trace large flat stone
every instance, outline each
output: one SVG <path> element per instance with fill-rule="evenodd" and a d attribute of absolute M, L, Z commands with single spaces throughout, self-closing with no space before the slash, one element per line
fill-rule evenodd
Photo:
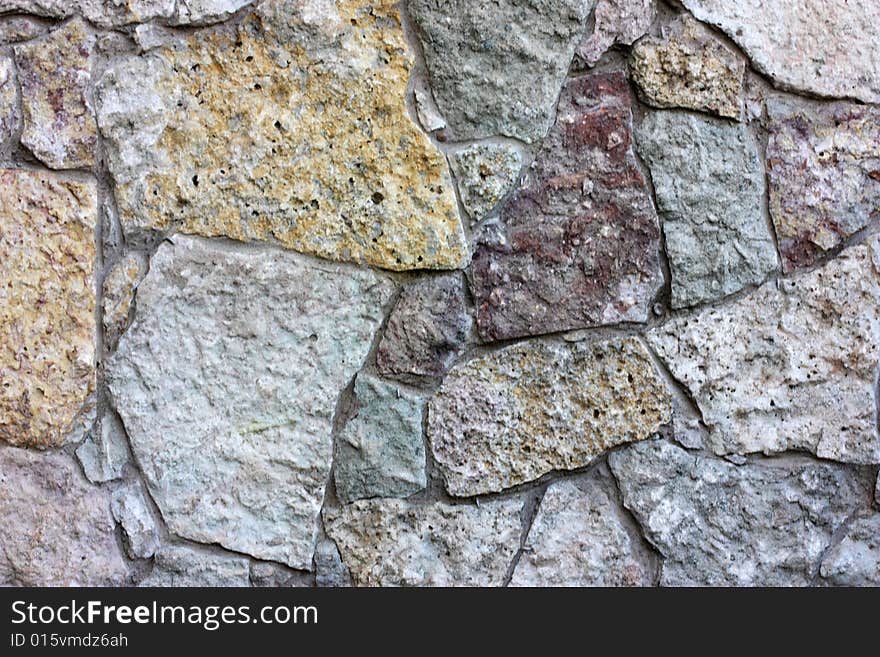
<path fill-rule="evenodd" d="M 407 114 L 406 91 L 413 62 L 393 1 L 345 0 L 333 6 L 287 0 L 267 1 L 235 31 L 196 32 L 177 48 L 166 47 L 115 62 L 101 78 L 96 93 L 99 126 L 107 142 L 108 164 L 114 181 L 121 222 L 127 231 L 168 229 L 205 236 L 224 236 L 243 241 L 270 241 L 295 250 L 335 260 L 354 261 L 391 269 L 460 268 L 468 255 L 446 159 Z"/>
<path fill-rule="evenodd" d="M 214 543 L 264 559 L 279 561 L 297 568 L 311 569 L 318 512 L 322 503 L 332 457 L 331 421 L 339 394 L 364 361 L 391 293 L 391 285 L 371 272 L 338 265 L 306 262 L 293 254 L 179 237 L 160 246 L 137 293 L 138 315 L 106 366 L 107 380 L 152 495 L 172 533 L 197 541 Z"/>

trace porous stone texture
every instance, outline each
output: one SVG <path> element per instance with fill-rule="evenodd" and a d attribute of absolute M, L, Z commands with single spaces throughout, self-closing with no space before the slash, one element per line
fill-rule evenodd
<path fill-rule="evenodd" d="M 315 579 L 318 587 L 348 587 L 352 585 L 350 573 L 342 562 L 341 557 L 335 543 L 331 540 L 326 538 L 318 542 L 315 553 Z"/>
<path fill-rule="evenodd" d="M 225 20 L 242 8 L 251 4 L 254 0 L 178 0 L 176 10 L 172 16 L 171 23 L 176 24 L 188 25 L 192 24 L 201 25 Z"/>
<path fill-rule="evenodd" d="M 50 33 L 45 39 L 18 45 L 14 49 L 19 81 L 21 86 L 22 124 L 21 142 L 43 163 L 54 169 L 90 168 L 94 165 L 97 140 L 97 127 L 89 96 L 94 39 L 83 21 L 75 20 Z"/>
<path fill-rule="evenodd" d="M 95 261 L 96 185 L 92 182 L 81 182 L 50 173 L 0 169 L 0 294 L 0 441 L 43 448 L 61 445 L 69 438 L 75 438 L 91 420 L 94 410 L 96 332 L 94 271 Z"/>
<path fill-rule="evenodd" d="M 471 320 L 466 306 L 464 289 L 461 277 L 455 273 L 432 278 L 404 286 L 389 319 L 377 351 L 376 361 L 378 371 L 385 377 L 412 384 L 428 382 L 443 375 L 456 357 L 463 351 L 471 324 Z"/>
<path fill-rule="evenodd" d="M 4 147 L 16 134 L 20 121 L 17 103 L 17 84 L 14 64 L 12 59 L 8 57 L 0 57 L 0 148 Z"/>
<path fill-rule="evenodd" d="M 648 438 L 671 419 L 671 398 L 643 344 L 634 338 L 620 338 L 597 342 L 517 344 L 476 358 L 451 370 L 429 405 L 427 428 L 432 452 L 451 495 L 467 496 L 500 491 L 532 480 L 554 470 L 567 470 L 585 466 L 611 447 Z"/>
<path fill-rule="evenodd" d="M 111 348 L 115 346 L 119 338 L 128 325 L 136 288 L 147 271 L 147 263 L 143 256 L 136 252 L 130 252 L 111 267 L 104 278 L 102 303 L 104 336 L 106 343 Z"/>
<path fill-rule="evenodd" d="M 486 143 L 477 143 L 452 152 L 450 156 L 450 162 L 457 181 L 462 203 L 474 224 L 484 219 L 513 187 L 517 181 L 522 164 L 522 156 L 519 150 L 506 144 Z"/>
<path fill-rule="evenodd" d="M 689 390 L 710 432 L 710 447 L 718 454 L 807 450 L 822 458 L 855 463 L 877 463 L 880 459 L 875 389 L 880 328 L 880 241 L 874 237 L 870 242 L 847 250 L 825 267 L 775 284 L 771 281 L 749 295 L 726 305 L 676 318 L 649 332 L 646 338 L 674 376 Z"/>
<path fill-rule="evenodd" d="M 202 25 L 227 19 L 238 10 L 251 4 L 254 0 L 0 0 L 0 13 L 11 11 L 21 12 L 53 18 L 65 18 L 78 15 L 103 28 L 116 27 L 158 19 L 167 19 L 174 24 L 187 25 Z"/>
<path fill-rule="evenodd" d="M 80 462 L 87 478 L 94 483 L 101 483 L 120 478 L 129 459 L 128 447 L 124 429 L 119 419 L 113 413 L 106 413 L 92 429 L 76 451 L 76 455 Z"/>
<path fill-rule="evenodd" d="M 134 483 L 128 483 L 116 490 L 113 494 L 111 502 L 111 509 L 113 516 L 122 528 L 125 548 L 130 557 L 143 559 L 152 557 L 159 547 L 159 532 L 140 484 Z"/>
<path fill-rule="evenodd" d="M 327 533 L 339 548 L 343 562 L 350 570 L 354 584 L 358 586 L 501 586 L 520 543 L 522 502 L 514 499 L 486 502 L 479 505 L 452 505 L 440 502 L 421 505 L 391 499 L 358 501 L 339 509 L 325 509 L 323 514 Z"/>
<path fill-rule="evenodd" d="M 495 340 L 621 322 L 643 322 L 662 281 L 659 257 L 660 230 L 647 185 L 633 155 L 631 101 L 626 77 L 621 71 L 575 78 L 565 85 L 559 102 L 555 125 L 543 143 L 522 184 L 501 210 L 501 225 L 488 228 L 482 235 L 470 268 L 471 286 L 477 307 L 477 324 L 482 339 Z"/>
<path fill-rule="evenodd" d="M 118 586 L 126 584 L 128 573 L 116 543 L 115 528 L 111 515 L 109 494 L 103 489 L 90 486 L 84 479 L 69 456 L 59 452 L 41 453 L 0 444 L 0 544 L 0 586 Z"/>
<path fill-rule="evenodd" d="M 344 502 L 373 497 L 406 497 L 426 487 L 426 455 L 422 431 L 423 399 L 368 374 L 359 374 L 354 385 L 355 407 L 354 416 L 348 421 L 338 437 L 335 465 L 336 492 Z"/>
<path fill-rule="evenodd" d="M 450 139 L 462 140 L 501 135 L 531 143 L 544 137 L 553 122 L 553 110 L 576 47 L 586 27 L 586 22 L 595 0 L 500 0 L 491 3 L 475 2 L 471 0 L 408 0 L 408 10 L 416 25 L 437 105 L 448 124 L 445 132 Z"/>
<path fill-rule="evenodd" d="M 624 521 L 623 516 L 606 485 L 594 479 L 580 487 L 575 483 L 567 481 L 552 484 L 545 493 L 524 545 L 523 553 L 512 576 L 511 586 L 548 587 L 569 586 L 647 586 L 653 584 L 654 570 L 647 549 L 631 535 Z"/>
<path fill-rule="evenodd" d="M 392 0 L 346 0 L 333 6 L 293 0 L 266 1 L 236 32 L 197 33 L 178 49 L 165 48 L 114 63 L 102 77 L 97 88 L 98 121 L 106 142 L 122 224 L 128 232 L 140 229 L 173 230 L 210 237 L 225 236 L 244 241 L 272 241 L 292 249 L 330 259 L 359 262 L 391 269 L 459 268 L 468 254 L 446 159 L 407 115 L 405 93 L 413 62 Z"/>
<path fill-rule="evenodd" d="M 699 20 L 718 26 L 744 50 L 758 70 L 767 75 L 780 86 L 822 96 L 854 98 L 866 102 L 880 102 L 880 52 L 874 47 L 877 25 L 880 20 L 880 7 L 875 0 L 848 0 L 842 3 L 837 0 L 746 0 L 735 2 L 727 0 L 682 0 L 682 4 Z"/>
<path fill-rule="evenodd" d="M 767 104 L 770 121 L 770 133 L 767 152 L 771 215 L 775 224 L 785 272 L 813 264 L 820 256 L 840 245 L 853 234 L 880 218 L 880 109 L 845 103 L 825 104 L 818 106 L 772 98 Z"/>
<path fill-rule="evenodd" d="M 717 299 L 764 280 L 777 266 L 776 248 L 763 212 L 765 186 L 763 170 L 757 146 L 742 125 L 676 111 L 651 112 L 637 130 L 636 139 L 639 153 L 650 169 L 664 232 L 671 275 L 671 305 L 678 308 Z"/>
<path fill-rule="evenodd" d="M 820 575 L 824 583 L 836 586 L 880 586 L 880 512 L 856 518 L 850 526 L 841 541 L 827 552 L 820 567 Z"/>
<path fill-rule="evenodd" d="M 216 553 L 174 545 L 164 545 L 156 552 L 153 569 L 149 576 L 140 582 L 141 587 L 246 587 L 250 585 L 248 560 L 242 557 Z"/>
<path fill-rule="evenodd" d="M 653 106 L 664 108 L 686 108 L 738 119 L 741 113 L 745 64 L 738 56 L 698 22 L 688 17 L 675 22 L 662 37 L 649 37 L 642 40 L 633 48 L 630 64 L 633 79 L 643 100 Z"/>
<path fill-rule="evenodd" d="M 212 543 L 302 569 L 311 569 L 316 529 L 315 520 L 321 507 L 332 458 L 331 424 L 338 395 L 364 361 L 392 290 L 390 284 L 370 271 L 304 260 L 292 254 L 179 237 L 160 246 L 137 293 L 138 316 L 106 367 L 107 380 L 152 495 L 172 533 L 197 541 Z"/>
<path fill-rule="evenodd" d="M 0 44 L 11 44 L 39 37 L 49 29 L 44 24 L 27 17 L 13 16 L 0 17 Z"/>
<path fill-rule="evenodd" d="M 794 457 L 790 460 L 738 466 L 714 458 L 695 455 L 664 441 L 647 441 L 610 455 L 609 464 L 621 488 L 624 505 L 631 510 L 647 537 L 663 556 L 660 584 L 666 586 L 802 586 L 810 583 L 820 558 L 835 532 L 863 499 L 863 484 L 846 467 Z"/>
<path fill-rule="evenodd" d="M 654 20 L 656 11 L 653 0 L 597 0 L 593 17 L 593 28 L 578 46 L 576 52 L 576 63 L 593 67 L 606 52 L 615 45 L 630 45 L 647 33 Z"/>

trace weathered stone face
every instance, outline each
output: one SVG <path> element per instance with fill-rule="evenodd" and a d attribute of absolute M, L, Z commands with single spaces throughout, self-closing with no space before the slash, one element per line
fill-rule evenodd
<path fill-rule="evenodd" d="M 292 0 L 274 0 L 261 5 L 259 17 L 248 19 L 237 32 L 198 33 L 177 49 L 167 48 L 118 62 L 102 77 L 97 90 L 98 121 L 108 146 L 109 167 L 114 178 L 121 222 L 126 229 L 176 230 L 206 236 L 225 236 L 244 241 L 273 241 L 291 249 L 335 260 L 353 261 L 396 270 L 460 267 L 468 254 L 449 172 L 443 156 L 408 116 L 404 97 L 413 63 L 392 0 L 347 0 L 323 9 Z"/>
<path fill-rule="evenodd" d="M 134 483 L 124 485 L 115 491 L 112 498 L 111 509 L 114 518 L 122 526 L 125 548 L 131 558 L 151 558 L 159 547 L 159 533 L 154 520 L 149 510 L 144 493 L 139 484 Z"/>
<path fill-rule="evenodd" d="M 104 0 L 0 0 L 0 12 L 22 12 L 54 18 L 65 18 L 75 15 L 81 15 L 100 27 L 113 27 L 159 19 L 168 19 L 174 24 L 185 25 L 189 24 L 202 25 L 227 19 L 236 11 L 252 3 L 254 0 L 176 0 Z"/>
<path fill-rule="evenodd" d="M 82 465 L 84 473 L 89 481 L 97 484 L 121 478 L 125 466 L 129 460 L 129 455 L 125 433 L 120 421 L 113 413 L 105 413 L 93 427 L 85 439 L 76 450 L 76 455 Z"/>
<path fill-rule="evenodd" d="M 824 458 L 857 463 L 880 462 L 880 444 L 874 387 L 877 376 L 880 329 L 880 244 L 875 238 L 869 243 L 849 249 L 823 268 L 783 281 L 779 290 L 772 282 L 730 304 L 677 318 L 650 332 L 646 338 L 676 378 L 688 388 L 710 430 L 710 446 L 717 454 L 806 450 Z"/>
<path fill-rule="evenodd" d="M 502 226 L 485 230 L 473 258 L 470 273 L 480 335 L 488 341 L 621 322 L 645 322 L 650 304 L 662 283 L 658 251 L 660 230 L 645 180 L 632 153 L 630 96 L 625 76 L 617 71 L 578 78 L 567 82 L 558 105 L 556 122 L 519 189 L 501 211 Z"/>
<path fill-rule="evenodd" d="M 106 490 L 88 485 L 69 456 L 58 452 L 41 453 L 0 445 L 0 544 L 0 586 L 118 586 L 126 584 L 127 571 L 116 542 L 115 527 L 110 512 L 110 499 Z"/>
<path fill-rule="evenodd" d="M 135 252 L 129 252 L 107 272 L 103 282 L 103 298 L 102 298 L 104 337 L 107 344 L 111 348 L 115 346 L 119 338 L 128 325 L 136 288 L 146 272 L 147 264 L 143 256 Z"/>
<path fill-rule="evenodd" d="M 880 110 L 859 105 L 844 103 L 816 106 L 774 100 L 769 101 L 770 135 L 767 150 L 767 165 L 770 189 L 770 211 L 776 228 L 785 271 L 812 264 L 824 253 L 841 245 L 844 240 L 880 217 Z"/>
<path fill-rule="evenodd" d="M 251 4 L 254 0 L 179 0 L 171 20 L 172 24 L 190 25 L 191 24 L 202 25 L 227 19 L 238 10 Z"/>
<path fill-rule="evenodd" d="M 844 467 L 793 457 L 786 461 L 736 466 L 721 460 L 695 455 L 664 441 L 649 441 L 612 454 L 608 462 L 622 490 L 624 505 L 632 511 L 648 537 L 664 557 L 661 573 L 661 586 L 788 586 L 809 584 L 820 559 L 835 531 L 864 498 L 863 485 Z"/>
<path fill-rule="evenodd" d="M 296 255 L 179 237 L 161 246 L 137 292 L 138 316 L 107 365 L 108 383 L 153 497 L 173 533 L 197 541 L 221 544 L 236 551 L 310 570 L 316 526 L 332 459 L 331 423 L 338 395 L 364 361 L 391 293 L 390 285 L 372 272 L 302 261 Z"/>
<path fill-rule="evenodd" d="M 97 207 L 95 183 L 79 182 L 53 174 L 0 169 L 0 280 L 5 281 L 0 287 L 0 440 L 19 445 L 46 447 L 62 445 L 69 436 L 86 426 L 95 407 L 90 398 L 95 389 L 96 324 L 95 319 L 95 228 Z"/>
<path fill-rule="evenodd" d="M 249 561 L 245 558 L 193 549 L 187 547 L 167 545 L 160 548 L 155 554 L 154 567 L 150 575 L 139 584 L 145 587 L 249 587 Z"/>
<path fill-rule="evenodd" d="M 554 470 L 566 470 L 585 466 L 605 451 L 618 445 L 648 438 L 671 418 L 671 399 L 644 346 L 635 338 L 597 342 L 520 344 L 496 351 L 453 368 L 429 405 L 428 434 L 433 454 L 451 495 L 466 496 L 495 492 L 532 480 Z"/>
<path fill-rule="evenodd" d="M 683 4 L 699 20 L 718 26 L 747 53 L 757 68 L 782 86 L 823 96 L 855 98 L 867 102 L 880 102 L 880 53 L 875 46 L 877 25 L 880 20 L 880 6 L 873 0 L 848 0 L 842 3 L 837 0 L 745 0 L 734 2 L 727 0 L 682 0 Z"/>
<path fill-rule="evenodd" d="M 698 110 L 739 120 L 741 112 L 745 64 L 735 53 L 713 36 L 711 32 L 691 18 L 676 20 L 662 38 L 649 37 L 642 40 L 632 50 L 630 69 L 641 96 L 648 104 L 663 108 L 684 108 Z"/>
<path fill-rule="evenodd" d="M 544 137 L 553 122 L 553 109 L 577 45 L 585 29 L 588 16 L 595 0 L 503 0 L 487 3 L 464 0 L 408 0 L 408 10 L 417 27 L 424 51 L 432 87 L 438 106 L 448 125 L 446 132 L 449 139 L 464 140 L 499 135 L 535 142 Z"/>
<path fill-rule="evenodd" d="M 52 32 L 46 39 L 15 46 L 15 56 L 21 88 L 23 130 L 21 140 L 44 164 L 55 169 L 88 168 L 94 166 L 97 141 L 97 128 L 89 97 L 89 90 L 94 40 L 83 21 L 75 20 Z"/>
<path fill-rule="evenodd" d="M 820 575 L 825 583 L 837 586 L 880 586 L 880 513 L 865 514 L 854 520 L 842 540 L 825 555 L 820 568 Z"/>
<path fill-rule="evenodd" d="M 453 151 L 450 155 L 450 160 L 457 182 L 462 204 L 470 216 L 473 224 L 480 221 L 491 212 L 517 181 L 522 164 L 522 156 L 519 150 L 506 144 L 478 143 Z"/>
<path fill-rule="evenodd" d="M 646 548 L 629 533 L 621 511 L 613 500 L 607 486 L 594 477 L 582 488 L 574 483 L 566 481 L 552 484 L 545 493 L 529 532 L 522 555 L 513 573 L 511 586 L 546 587 L 571 586 L 647 586 L 653 584 L 654 576 L 653 561 Z"/>
<path fill-rule="evenodd" d="M 595 7 L 593 29 L 577 47 L 575 63 L 590 66 L 595 65 L 606 51 L 616 45 L 630 45 L 647 33 L 655 17 L 654 0 L 598 0 Z"/>
<path fill-rule="evenodd" d="M 6 145 L 16 133 L 20 120 L 17 105 L 17 85 L 14 65 L 12 59 L 8 57 L 0 57 L 0 148 Z"/>
<path fill-rule="evenodd" d="M 6 45 L 23 41 L 39 37 L 46 32 L 48 28 L 43 23 L 24 16 L 5 16 L 0 24 L 0 44 Z"/>
<path fill-rule="evenodd" d="M 482 503 L 478 506 L 437 503 L 418 505 L 399 500 L 372 500 L 355 502 L 340 509 L 325 509 L 323 514 L 327 532 L 339 548 L 344 563 L 350 570 L 355 586 L 501 586 L 520 543 L 522 502 L 514 499 Z"/>
<path fill-rule="evenodd" d="M 666 111 L 650 113 L 636 132 L 638 151 L 650 168 L 659 210 L 662 220 L 671 275 L 671 306 L 678 308 L 717 299 L 737 291 L 748 285 L 761 283 L 777 265 L 776 249 L 763 213 L 764 174 L 757 146 L 743 126 L 681 112 Z"/>

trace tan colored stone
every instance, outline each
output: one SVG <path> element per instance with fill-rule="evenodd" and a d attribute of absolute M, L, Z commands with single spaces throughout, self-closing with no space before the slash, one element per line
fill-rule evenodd
<path fill-rule="evenodd" d="M 116 64 L 101 80 L 98 91 L 99 124 L 108 141 L 109 166 L 115 179 L 121 220 L 125 229 L 174 229 L 191 234 L 277 242 L 288 248 L 326 258 L 359 262 L 395 270 L 461 267 L 467 252 L 446 159 L 409 117 L 404 99 L 413 61 L 393 1 L 344 0 L 331 7 L 311 1 L 278 0 L 264 4 L 237 32 L 197 33 L 178 51 L 167 48 Z"/>
<path fill-rule="evenodd" d="M 113 266 L 107 274 L 103 283 L 103 297 L 102 301 L 103 315 L 102 320 L 104 328 L 106 341 L 111 347 L 115 345 L 122 333 L 126 329 L 137 285 L 146 273 L 146 263 L 144 258 L 138 254 L 133 252 L 128 254 Z"/>
<path fill-rule="evenodd" d="M 0 439 L 16 445 L 47 447 L 63 444 L 68 433 L 92 412 L 94 406 L 88 401 L 95 388 L 95 295 L 94 286 L 96 191 L 94 183 L 75 182 L 53 174 L 0 169 L 0 376 Z"/>

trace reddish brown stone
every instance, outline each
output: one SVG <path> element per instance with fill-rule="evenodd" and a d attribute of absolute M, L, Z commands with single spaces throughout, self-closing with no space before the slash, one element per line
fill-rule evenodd
<path fill-rule="evenodd" d="M 522 186 L 502 209 L 501 222 L 482 233 L 469 274 L 477 308 L 477 322 L 481 336 L 487 341 L 629 321 L 644 322 L 652 301 L 662 281 L 659 260 L 659 224 L 644 178 L 638 167 L 631 146 L 632 120 L 628 84 L 622 71 L 592 75 L 571 80 L 563 90 L 554 126 L 543 144 Z"/>

